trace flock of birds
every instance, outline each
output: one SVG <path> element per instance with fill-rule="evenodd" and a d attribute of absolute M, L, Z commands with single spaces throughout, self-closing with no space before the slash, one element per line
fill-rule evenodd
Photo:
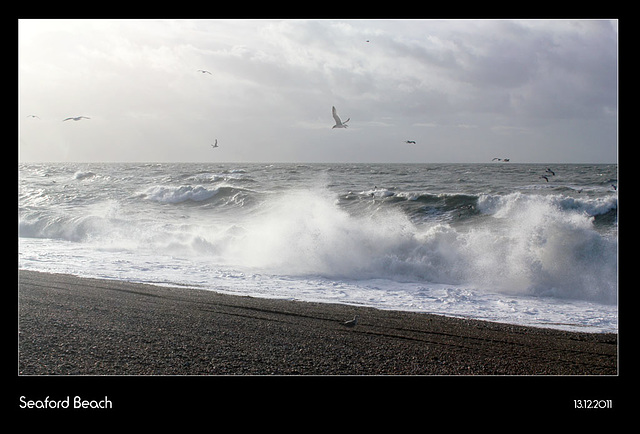
<path fill-rule="evenodd" d="M 75 117 L 70 117 L 63 119 L 63 122 L 70 120 L 77 121 L 79 121 L 83 119 L 91 119 L 90 117 L 84 116 L 77 116 Z M 26 116 L 29 118 L 41 119 L 39 116 L 31 114 L 31 115 Z"/>
<path fill-rule="evenodd" d="M 540 175 L 539 178 L 544 179 L 545 179 L 546 182 L 549 182 L 549 180 L 548 176 L 555 176 L 555 172 L 550 168 L 546 168 L 545 173 L 549 174 L 547 175 Z"/>
<path fill-rule="evenodd" d="M 335 124 L 332 128 L 332 129 L 339 128 L 346 128 L 348 127 L 347 123 L 351 120 L 348 118 L 344 121 L 342 121 L 340 117 L 337 113 L 335 106 L 332 106 L 332 117 L 334 118 Z M 212 146 L 212 148 L 216 148 L 218 147 L 217 142 L 217 138 Z M 202 73 L 207 73 L 212 74 L 208 71 L 204 70 L 197 70 Z M 411 143 L 415 144 L 415 141 L 406 141 L 406 143 Z"/>
<path fill-rule="evenodd" d="M 332 128 L 332 129 L 339 128 L 346 128 L 348 127 L 347 122 L 349 122 L 350 118 L 343 122 L 337 113 L 335 106 L 332 106 L 332 115 L 334 119 L 335 123 L 335 124 Z M 416 144 L 416 140 L 407 140 L 403 143 L 410 144 Z M 370 41 L 365 41 L 368 42 Z"/>
<path fill-rule="evenodd" d="M 336 124 L 331 129 L 339 128 L 348 128 L 347 123 L 351 120 L 348 117 L 346 121 L 342 121 L 336 110 L 335 106 L 332 106 L 332 116 Z M 549 176 L 555 176 L 555 172 L 550 168 L 546 168 L 544 175 L 540 175 L 539 178 L 549 182 Z M 91 119 L 90 117 L 84 116 L 76 116 L 74 117 L 69 117 L 64 119 L 63 122 L 71 120 L 76 121 L 80 121 L 84 119 Z M 504 158 L 494 157 L 492 161 L 510 162 L 510 158 Z M 213 75 L 209 70 L 199 69 L 196 71 L 205 74 Z M 210 146 L 214 149 L 219 147 L 217 137 L 212 145 Z M 403 143 L 415 145 L 417 141 L 413 140 L 405 140 Z M 40 119 L 40 117 L 36 115 L 30 114 L 28 118 Z M 616 185 L 612 184 L 612 189 L 617 190 Z M 366 42 L 370 42 L 368 39 Z"/>
<path fill-rule="evenodd" d="M 332 115 L 335 121 L 335 125 L 331 128 L 346 128 L 349 126 L 347 124 L 350 120 L 350 118 L 343 122 L 337 113 L 335 106 L 332 106 Z M 85 119 L 91 119 L 90 117 L 84 116 L 77 116 L 73 117 L 64 118 L 63 122 L 70 120 L 79 121 Z M 199 69 L 196 71 L 205 74 L 213 75 L 209 70 Z M 210 146 L 213 148 L 219 148 L 217 139 L 215 139 L 215 143 Z M 36 115 L 31 114 L 27 116 L 29 118 L 40 119 L 40 117 Z M 408 140 L 404 143 L 411 144 L 416 144 L 416 142 L 412 140 Z"/>
<path fill-rule="evenodd" d="M 332 114 L 335 124 L 332 129 L 338 128 L 339 129 L 348 127 L 347 123 L 350 121 L 350 118 L 344 121 L 342 121 L 336 110 L 335 106 L 332 106 Z M 64 118 L 63 122 L 71 120 L 76 121 L 80 121 L 84 119 L 91 119 L 90 117 L 84 116 L 73 116 L 73 117 Z M 202 74 L 206 74 L 213 75 L 209 70 L 199 69 L 196 71 Z M 416 140 L 405 140 L 404 143 L 412 145 L 416 144 Z M 217 139 L 215 139 L 215 143 L 210 145 L 214 149 L 219 147 Z M 40 119 L 40 117 L 32 114 L 27 116 L 29 118 Z M 510 159 L 501 159 L 497 158 L 497 160 L 502 161 L 508 162 Z M 367 44 L 371 40 L 366 40 Z"/>
<path fill-rule="evenodd" d="M 549 182 L 549 177 L 551 176 L 555 176 L 556 174 L 551 168 L 547 167 L 545 171 L 545 174 L 541 175 L 539 175 L 539 179 L 543 179 L 547 182 Z M 610 184 L 613 189 L 613 190 L 617 190 L 617 186 L 614 184 Z M 581 188 L 579 191 L 578 189 L 578 193 L 582 193 L 582 189 Z"/>
<path fill-rule="evenodd" d="M 335 121 L 335 125 L 331 128 L 348 128 L 347 122 L 349 122 L 350 118 L 343 122 L 337 113 L 335 106 L 332 106 L 332 115 Z M 63 120 L 63 122 L 68 120 L 79 121 L 83 119 L 91 119 L 90 117 L 84 116 L 78 116 L 74 117 L 69 117 Z M 217 139 L 215 139 L 215 143 L 210 146 L 213 148 L 219 148 Z M 208 74 L 212 75 L 210 71 L 204 70 L 196 70 L 199 72 Z M 35 118 L 40 119 L 40 117 L 34 114 L 26 116 L 29 118 Z M 411 144 L 416 144 L 415 140 L 408 140 L 404 143 Z"/>

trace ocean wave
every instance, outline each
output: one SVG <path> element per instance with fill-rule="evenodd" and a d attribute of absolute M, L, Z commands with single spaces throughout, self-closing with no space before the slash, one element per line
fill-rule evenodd
<path fill-rule="evenodd" d="M 508 204 L 512 218 L 494 219 L 492 223 L 463 231 L 443 222 L 416 227 L 405 214 L 392 209 L 367 216 L 353 216 L 338 208 L 322 193 L 297 192 L 285 196 L 270 205 L 269 210 L 256 221 L 247 222 L 242 233 L 229 244 L 225 254 L 242 264 L 286 274 L 316 274 L 333 278 L 364 279 L 377 278 L 426 281 L 435 283 L 479 285 L 506 293 L 581 299 L 615 304 L 617 284 L 617 241 L 597 233 L 587 219 L 549 207 L 523 206 L 514 211 L 513 204 Z M 496 215 L 508 211 L 496 210 Z"/>
<path fill-rule="evenodd" d="M 497 217 L 508 216 L 512 210 L 532 207 L 551 208 L 566 212 L 575 212 L 591 217 L 606 214 L 612 211 L 617 211 L 617 195 L 612 195 L 604 197 L 592 198 L 579 198 L 568 196 L 552 194 L 548 195 L 533 195 L 518 192 L 504 195 L 479 194 L 477 202 L 478 210 L 485 214 L 493 215 Z"/>
<path fill-rule="evenodd" d="M 267 184 L 254 191 L 215 177 L 216 171 L 208 168 L 199 172 L 150 174 L 147 178 L 133 177 L 127 194 L 102 180 L 113 174 L 102 169 L 91 183 L 52 184 L 38 174 L 36 187 L 24 188 L 20 195 L 19 236 L 89 244 L 95 250 L 110 248 L 128 250 L 132 255 L 204 260 L 214 269 L 220 264 L 236 269 L 251 269 L 279 276 L 311 276 L 348 281 L 384 279 L 394 282 L 415 282 L 493 290 L 501 293 L 584 300 L 613 305 L 617 300 L 617 194 L 605 192 L 595 197 L 587 195 L 533 194 L 518 191 L 505 194 L 442 192 L 428 192 L 423 186 L 409 192 L 395 187 L 367 189 L 362 187 L 335 191 L 323 186 L 293 188 L 286 184 Z M 218 174 L 248 176 L 249 172 L 222 173 Z M 71 171 L 63 175 L 68 182 Z"/>
<path fill-rule="evenodd" d="M 567 184 L 553 186 L 543 182 L 530 189 L 520 173 L 508 174 L 495 171 L 512 166 L 477 166 L 441 165 L 373 167 L 366 165 L 282 166 L 278 165 L 167 164 L 65 164 L 20 166 L 18 221 L 19 235 L 19 264 L 37 269 L 147 281 L 162 281 L 255 295 L 357 303 L 383 307 L 454 313 L 481 318 L 488 312 L 502 319 L 499 306 L 484 303 L 489 299 L 523 307 L 506 320 L 520 323 L 523 311 L 533 307 L 565 322 L 597 321 L 603 311 L 614 324 L 617 299 L 618 193 L 590 170 L 578 174 L 579 166 L 562 170 Z M 616 178 L 610 167 L 604 180 Z"/>
<path fill-rule="evenodd" d="M 87 171 L 79 170 L 74 173 L 73 179 L 77 180 L 81 180 L 91 178 L 97 175 L 95 173 L 91 171 Z"/>
<path fill-rule="evenodd" d="M 254 183 L 256 182 L 254 178 L 246 174 L 246 171 L 242 170 L 234 170 L 230 171 L 223 171 L 220 173 L 204 172 L 185 176 L 185 181 L 190 182 L 196 182 L 200 184 L 212 184 L 224 182 L 235 183 Z"/>
<path fill-rule="evenodd" d="M 145 200 L 162 204 L 180 205 L 183 204 L 192 204 L 199 205 L 205 208 L 211 207 L 236 208 L 248 208 L 252 205 L 258 202 L 258 193 L 249 189 L 234 187 L 227 185 L 219 185 L 215 187 L 207 187 L 200 185 L 184 185 L 180 186 L 152 186 L 144 190 L 136 196 Z"/>
<path fill-rule="evenodd" d="M 190 185 L 183 185 L 181 186 L 156 186 L 148 187 L 142 194 L 142 196 L 151 201 L 170 204 L 181 203 L 187 201 L 191 201 L 198 202 L 205 201 L 213 197 L 219 193 L 219 188 L 208 188 L 201 185 L 192 186 Z"/>
<path fill-rule="evenodd" d="M 111 232 L 113 225 L 109 224 L 104 218 L 95 215 L 75 216 L 60 214 L 38 213 L 34 213 L 19 219 L 18 228 L 19 237 L 32 238 L 43 238 L 77 242 L 84 242 L 91 238 L 98 236 L 104 236 Z"/>

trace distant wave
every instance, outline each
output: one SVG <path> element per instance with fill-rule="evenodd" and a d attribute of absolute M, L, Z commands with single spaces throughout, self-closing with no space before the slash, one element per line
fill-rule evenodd
<path fill-rule="evenodd" d="M 74 174 L 73 178 L 77 180 L 81 180 L 93 177 L 97 175 L 93 172 L 91 171 L 78 171 Z"/>
<path fill-rule="evenodd" d="M 498 216 L 508 214 L 511 209 L 523 206 L 536 206 L 547 207 L 561 211 L 581 213 L 588 216 L 595 216 L 605 214 L 617 210 L 617 195 L 612 195 L 607 197 L 589 198 L 579 198 L 557 194 L 549 195 L 530 195 L 518 192 L 505 195 L 496 195 L 480 194 L 478 198 L 478 207 L 481 212 Z"/>
<path fill-rule="evenodd" d="M 187 201 L 194 201 L 198 202 L 207 200 L 218 194 L 219 190 L 218 188 L 214 188 L 210 189 L 200 185 L 195 186 L 186 185 L 182 186 L 153 186 L 146 189 L 142 194 L 146 199 L 161 203 L 181 203 Z"/>
<path fill-rule="evenodd" d="M 191 202 L 198 203 L 207 203 L 214 199 L 218 200 L 222 203 L 227 205 L 229 204 L 242 205 L 249 202 L 251 197 L 256 193 L 246 189 L 222 185 L 214 187 L 199 185 L 182 185 L 178 186 L 162 185 L 148 187 L 140 192 L 138 196 L 150 201 L 165 204 L 179 204 Z"/>

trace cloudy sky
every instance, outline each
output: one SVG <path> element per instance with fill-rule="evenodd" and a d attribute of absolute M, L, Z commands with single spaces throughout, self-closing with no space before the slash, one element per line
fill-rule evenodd
<path fill-rule="evenodd" d="M 618 22 L 605 20 L 221 20 L 19 20 L 19 64 L 19 161 L 210 162 L 485 162 L 495 157 L 508 157 L 513 162 L 617 162 Z M 335 105 L 342 119 L 351 118 L 348 129 L 332 129 L 331 107 Z M 88 116 L 90 120 L 61 122 L 70 116 Z M 216 138 L 220 148 L 210 148 Z M 403 141 L 416 140 L 415 146 Z"/>

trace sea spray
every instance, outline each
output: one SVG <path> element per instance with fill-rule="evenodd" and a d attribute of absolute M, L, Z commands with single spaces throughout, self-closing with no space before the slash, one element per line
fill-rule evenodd
<path fill-rule="evenodd" d="M 503 165 L 227 165 L 190 164 L 142 165 L 129 164 L 57 165 L 21 165 L 19 191 L 19 266 L 23 268 L 167 284 L 173 284 L 268 297 L 286 297 L 460 315 L 526 324 L 575 323 L 601 330 L 616 329 L 617 277 L 617 192 L 601 179 L 616 179 L 615 166 L 599 166 L 590 178 L 591 166 L 557 166 L 555 184 L 541 184 L 533 174 L 544 167 L 529 164 L 507 171 Z M 74 176 L 90 172 L 92 176 Z"/>
<path fill-rule="evenodd" d="M 594 230 L 592 216 L 579 209 L 563 209 L 555 198 L 542 196 L 528 197 L 518 193 L 499 200 L 500 204 L 491 206 L 489 211 L 481 200 L 480 207 L 492 214 L 493 218 L 484 226 L 473 229 L 468 235 L 469 249 L 477 259 L 469 263 L 474 280 L 508 293 L 542 295 L 581 299 L 613 304 L 617 302 L 617 240 L 603 235 Z"/>
<path fill-rule="evenodd" d="M 564 212 L 545 199 L 514 204 L 510 202 L 497 212 L 498 216 L 480 227 L 471 229 L 455 228 L 445 223 L 416 225 L 395 208 L 371 215 L 353 216 L 336 206 L 328 191 L 293 191 L 270 204 L 269 208 L 247 224 L 240 237 L 232 241 L 224 253 L 243 265 L 265 269 L 277 274 L 318 275 L 330 278 L 364 279 L 381 278 L 403 281 L 413 280 L 458 285 L 481 285 L 510 294 L 542 295 L 581 299 L 607 303 L 616 303 L 616 242 L 600 235 L 592 229 L 589 216 L 576 212 Z"/>
<path fill-rule="evenodd" d="M 480 197 L 476 208 L 489 217 L 476 226 L 456 226 L 436 220 L 416 223 L 397 207 L 385 207 L 359 214 L 350 213 L 340 207 L 332 192 L 323 188 L 283 192 L 251 213 L 225 223 L 195 221 L 191 218 L 164 221 L 143 216 L 133 221 L 128 220 L 116 202 L 87 206 L 87 212 L 81 215 L 42 212 L 20 220 L 20 235 L 24 237 L 61 239 L 76 242 L 93 242 L 102 247 L 145 249 L 168 255 L 209 255 L 212 263 L 222 263 L 267 270 L 273 274 L 316 275 L 332 278 L 360 279 L 381 278 L 403 281 L 420 281 L 458 285 L 479 285 L 510 294 L 543 295 L 615 303 L 617 288 L 617 241 L 594 230 L 592 217 L 581 207 L 563 207 L 561 201 L 549 196 L 530 196 L 519 193 L 496 197 Z M 147 200 L 168 204 L 190 201 L 201 202 L 216 195 L 217 190 L 183 186 L 171 188 L 153 187 L 146 190 Z"/>

